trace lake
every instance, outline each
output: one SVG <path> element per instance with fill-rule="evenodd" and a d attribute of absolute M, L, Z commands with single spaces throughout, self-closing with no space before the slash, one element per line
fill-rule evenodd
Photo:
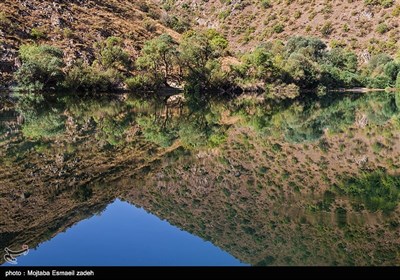
<path fill-rule="evenodd" d="M 5 248 L 20 250 L 24 244 L 30 246 L 29 254 L 17 257 L 18 265 L 92 265 L 155 266 L 330 265 L 400 265 L 400 94 L 385 92 L 363 93 L 330 93 L 323 96 L 278 101 L 259 96 L 241 96 L 234 99 L 218 99 L 142 98 L 125 94 L 94 97 L 60 94 L 0 95 L 0 264 L 13 265 L 5 262 Z"/>

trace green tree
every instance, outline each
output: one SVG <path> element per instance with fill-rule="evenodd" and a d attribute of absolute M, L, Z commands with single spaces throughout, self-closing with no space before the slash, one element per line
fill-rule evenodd
<path fill-rule="evenodd" d="M 126 70 L 129 66 L 129 56 L 123 49 L 123 39 L 115 36 L 111 36 L 104 41 L 99 43 L 95 43 L 95 47 L 98 52 L 97 57 L 98 61 L 104 69 L 114 68 Z"/>
<path fill-rule="evenodd" d="M 356 72 L 358 67 L 358 61 L 357 56 L 355 53 L 336 47 L 338 48 L 334 48 L 326 54 L 325 59 L 325 63 L 331 64 L 331 65 L 340 69 L 352 72 Z"/>
<path fill-rule="evenodd" d="M 19 56 L 22 62 L 21 66 L 15 74 L 15 78 L 19 86 L 27 88 L 39 89 L 55 87 L 63 80 L 63 73 L 62 69 L 64 65 L 63 58 L 63 52 L 59 49 L 55 47 L 47 45 L 41 45 L 27 44 L 21 46 L 19 50 Z"/>
<path fill-rule="evenodd" d="M 120 84 L 122 79 L 121 74 L 117 69 L 111 68 L 104 70 L 97 66 L 99 65 L 90 65 L 86 63 L 81 60 L 77 60 L 72 67 L 68 69 L 63 85 L 66 89 L 74 91 L 81 90 L 87 92 L 107 91 L 116 88 Z"/>
<path fill-rule="evenodd" d="M 285 68 L 286 72 L 290 75 L 290 79 L 297 85 L 302 88 L 313 88 L 317 86 L 320 79 L 320 70 L 319 66 L 317 62 L 304 55 L 300 53 L 293 53 L 288 59 L 286 63 Z"/>
<path fill-rule="evenodd" d="M 271 53 L 264 47 L 258 47 L 252 52 L 245 54 L 242 58 L 242 64 L 239 71 L 242 76 L 253 77 L 257 79 L 261 79 L 266 81 L 270 81 L 271 79 L 278 70 L 276 68 L 273 62 L 273 57 Z"/>
<path fill-rule="evenodd" d="M 304 56 L 306 53 L 314 60 L 315 60 L 322 57 L 324 54 L 326 50 L 326 44 L 321 41 L 321 40 L 317 38 L 309 37 L 296 36 L 289 39 L 286 45 L 286 57 L 288 57 L 292 54 L 301 52 Z"/>
<path fill-rule="evenodd" d="M 176 49 L 176 45 L 173 39 L 169 34 L 163 34 L 158 37 L 146 42 L 143 48 L 139 57 L 136 62 L 136 64 L 140 69 L 151 72 L 154 78 L 154 81 L 162 80 L 163 83 L 168 86 L 168 78 L 170 77 L 173 66 L 174 61 L 177 53 Z"/>
<path fill-rule="evenodd" d="M 194 94 L 199 94 L 204 89 L 210 89 L 219 87 L 224 84 L 225 75 L 222 71 L 219 59 L 226 49 L 227 47 L 227 43 L 222 36 L 214 30 L 205 32 L 193 31 L 186 32 L 183 36 L 179 49 L 180 51 L 178 59 L 181 66 L 184 80 L 186 84 L 185 88 L 187 93 Z"/>

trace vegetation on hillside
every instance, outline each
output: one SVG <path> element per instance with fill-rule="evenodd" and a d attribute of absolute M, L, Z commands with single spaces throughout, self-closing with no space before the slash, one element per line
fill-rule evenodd
<path fill-rule="evenodd" d="M 229 51 L 228 40 L 212 28 L 204 31 L 188 31 L 183 34 L 180 42 L 175 42 L 170 35 L 164 34 L 146 42 L 136 61 L 123 50 L 123 39 L 114 36 L 107 38 L 104 42 L 95 44 L 95 58 L 91 64 L 76 59 L 69 67 L 64 67 L 63 52 L 58 48 L 46 45 L 22 45 L 19 54 L 23 64 L 14 76 L 20 87 L 30 89 L 47 89 L 52 88 L 85 91 L 111 91 L 115 89 L 126 87 L 131 90 L 151 90 L 167 86 L 171 83 L 184 85 L 186 93 L 198 99 L 207 91 L 231 91 L 239 88 L 243 90 L 253 87 L 253 90 L 262 91 L 279 87 L 295 89 L 317 89 L 322 90 L 336 88 L 368 87 L 379 88 L 395 87 L 397 78 L 400 72 L 400 62 L 385 54 L 379 54 L 372 56 L 367 65 L 359 65 L 356 54 L 341 47 L 329 49 L 320 39 L 311 37 L 292 37 L 286 42 L 276 41 L 261 45 L 254 50 L 243 54 L 233 63 L 223 66 L 223 62 Z M 284 91 L 276 98 L 286 98 L 286 91 Z"/>

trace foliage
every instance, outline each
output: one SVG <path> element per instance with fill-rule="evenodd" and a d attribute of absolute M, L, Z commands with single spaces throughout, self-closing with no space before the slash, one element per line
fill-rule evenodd
<path fill-rule="evenodd" d="M 197 94 L 204 89 L 212 89 L 224 83 L 220 80 L 224 80 L 225 76 L 221 69 L 219 59 L 227 47 L 227 41 L 219 33 L 214 30 L 208 30 L 210 31 L 203 32 L 189 31 L 184 34 L 179 49 L 179 62 L 183 71 L 183 77 L 186 83 L 185 89 L 187 94 Z"/>
<path fill-rule="evenodd" d="M 162 147 L 166 147 L 171 146 L 173 142 L 176 137 L 174 131 L 169 129 L 165 125 L 160 125 L 154 117 L 146 116 L 142 116 L 137 119 L 137 122 L 140 126 L 145 139 L 158 145 Z"/>
<path fill-rule="evenodd" d="M 394 87 L 396 83 L 396 79 L 397 75 L 400 71 L 400 63 L 395 61 L 389 56 L 385 54 L 379 54 L 371 57 L 371 58 L 367 66 L 363 70 L 363 75 L 365 80 L 368 87 L 375 88 L 379 88 Z"/>
<path fill-rule="evenodd" d="M 50 138 L 62 134 L 65 130 L 65 118 L 57 112 L 49 112 L 31 119 L 22 126 L 22 132 L 25 137 L 32 139 Z"/>
<path fill-rule="evenodd" d="M 154 80 L 154 76 L 144 73 L 127 79 L 126 78 L 125 83 L 126 85 L 128 90 L 132 91 L 141 90 L 151 90 L 156 88 L 159 86 L 160 82 L 159 80 Z"/>
<path fill-rule="evenodd" d="M 98 52 L 97 57 L 98 61 L 103 68 L 106 69 L 114 68 L 119 69 L 127 69 L 129 66 L 129 56 L 123 49 L 123 41 L 120 37 L 110 36 L 106 40 L 101 42 L 95 43 L 95 47 Z"/>
<path fill-rule="evenodd" d="M 96 66 L 91 66 L 79 59 L 69 70 L 66 75 L 65 80 L 63 83 L 63 87 L 70 90 L 76 91 L 80 90 L 81 91 L 89 92 L 106 91 L 111 90 L 117 86 L 122 80 L 121 74 L 117 70 L 110 68 L 105 71 L 101 69 Z"/>
<path fill-rule="evenodd" d="M 237 71 L 236 72 L 241 78 L 250 77 L 255 77 L 253 78 L 264 80 L 268 82 L 276 72 L 276 68 L 273 61 L 273 55 L 264 47 L 257 47 L 254 51 L 250 53 L 246 53 L 241 59 L 242 63 L 237 67 L 233 68 Z"/>
<path fill-rule="evenodd" d="M 296 53 L 301 53 L 310 57 L 314 59 L 314 60 L 320 58 L 324 55 L 327 46 L 320 39 L 311 37 L 306 37 L 296 36 L 291 38 L 290 38 L 287 43 L 285 48 L 286 50 L 286 57 L 289 57 L 291 54 Z"/>
<path fill-rule="evenodd" d="M 346 194 L 351 196 L 352 198 L 365 204 L 365 207 L 371 211 L 376 211 L 381 210 L 385 212 L 393 211 L 397 206 L 400 200 L 400 177 L 393 176 L 378 170 L 371 173 L 364 173 L 357 177 L 345 179 L 342 183 L 338 185 L 339 189 Z"/>
<path fill-rule="evenodd" d="M 28 44 L 20 46 L 19 55 L 22 62 L 22 65 L 15 74 L 15 78 L 19 86 L 25 88 L 31 88 L 38 89 L 55 87 L 62 81 L 63 77 L 62 67 L 64 66 L 63 59 L 63 52 L 59 49 L 55 47 L 46 45 L 40 45 Z"/>
<path fill-rule="evenodd" d="M 399 89 L 400 89 L 400 71 L 397 76 L 396 83 L 396 88 Z"/>
<path fill-rule="evenodd" d="M 141 51 L 141 53 L 136 62 L 138 68 L 145 71 L 145 73 L 150 73 L 153 75 L 152 82 L 155 86 L 161 81 L 167 86 L 167 81 L 171 74 L 176 55 L 177 55 L 176 50 L 175 43 L 170 35 L 166 34 L 162 34 L 162 35 L 156 38 L 146 42 L 144 46 Z M 150 82 L 145 82 L 142 78 L 142 84 L 150 85 Z"/>

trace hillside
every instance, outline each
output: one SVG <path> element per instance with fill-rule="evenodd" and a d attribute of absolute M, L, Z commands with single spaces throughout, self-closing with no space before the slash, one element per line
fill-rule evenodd
<path fill-rule="evenodd" d="M 38 82 L 51 88 L 62 85 L 69 89 L 102 88 L 104 92 L 116 89 L 153 89 L 169 83 L 182 86 L 191 80 L 198 81 L 189 77 L 194 65 L 198 62 L 200 53 L 210 51 L 210 47 L 202 46 L 196 50 L 190 49 L 204 43 L 211 45 L 212 55 L 204 53 L 204 57 L 213 59 L 195 71 L 202 73 L 213 73 L 203 82 L 202 89 L 228 89 L 265 88 L 265 84 L 294 84 L 301 88 L 332 87 L 362 87 L 381 88 L 394 87 L 399 66 L 394 62 L 385 67 L 392 60 L 386 57 L 371 64 L 365 72 L 363 68 L 377 54 L 393 55 L 398 52 L 400 35 L 399 28 L 400 2 L 391 0 L 379 1 L 362 0 L 354 1 L 292 1 L 248 0 L 222 1 L 144 0 L 138 1 L 116 0 L 77 0 L 71 1 L 7 0 L 0 3 L 0 88 L 6 88 L 13 84 L 28 88 Z M 272 65 L 262 62 L 257 65 L 255 46 L 275 40 L 285 41 L 296 35 L 321 38 L 334 53 L 323 52 L 325 57 L 303 55 L 302 44 L 314 44 L 311 40 L 300 43 L 301 39 L 291 42 L 299 46 L 291 50 L 276 46 L 266 46 L 267 56 L 274 56 Z M 53 74 L 47 73 L 48 79 L 36 71 L 39 64 L 35 63 L 34 49 L 29 49 L 25 58 L 17 56 L 19 47 L 26 43 L 58 47 L 61 58 Z M 167 32 L 172 38 L 171 43 L 153 40 L 152 44 L 170 44 L 167 48 L 170 58 L 163 61 L 157 57 L 157 47 L 149 45 L 146 58 L 140 59 L 139 55 L 145 42 Z M 120 56 L 109 53 L 110 63 L 103 63 L 102 58 L 105 45 L 114 51 L 120 48 Z M 193 28 L 198 34 L 181 37 L 188 42 L 181 44 L 180 34 Z M 21 76 L 13 81 L 13 73 L 22 68 Z M 237 64 L 240 58 L 243 65 L 232 70 L 229 66 Z M 119 57 L 124 64 L 123 70 L 117 65 Z M 241 53 L 247 51 L 252 55 L 243 58 Z M 71 69 L 75 69 L 80 78 L 76 79 Z M 42 64 L 42 72 L 52 72 Z M 103 80 L 108 82 L 108 87 L 99 85 Z M 211 65 L 216 65 L 214 70 L 205 69 Z M 94 61 L 100 61 L 104 64 L 99 67 Z M 301 54 L 289 58 L 293 52 Z M 208 27 L 218 30 L 205 31 Z M 262 67 L 255 72 L 253 67 Z M 81 67 L 81 58 L 85 65 Z M 218 70 L 220 63 L 223 70 Z M 164 82 L 160 82 L 162 75 Z M 87 83 L 76 82 L 82 80 Z"/>
<path fill-rule="evenodd" d="M 63 50 L 67 63 L 79 58 L 91 61 L 94 56 L 93 44 L 111 36 L 123 37 L 126 52 L 135 57 L 145 41 L 162 33 L 169 33 L 173 38 L 177 38 L 178 33 L 160 24 L 158 20 L 161 12 L 157 5 L 143 1 L 107 0 L 75 0 L 69 1 L 59 0 L 55 1 L 23 0 L 5 0 L 0 2 L 0 85 L 9 82 L 12 74 L 16 69 L 19 63 L 15 60 L 20 44 L 31 42 L 44 43 L 59 47 Z"/>
<path fill-rule="evenodd" d="M 289 36 L 298 35 L 314 36 L 322 38 L 332 46 L 337 45 L 342 45 L 356 50 L 359 54 L 367 51 L 372 54 L 382 52 L 393 53 L 399 45 L 400 31 L 399 27 L 400 11 L 400 1 L 372 1 L 356 0 L 352 1 L 330 0 L 213 0 L 206 1 L 200 0 L 156 0 L 168 13 L 173 14 L 201 27 L 215 28 L 229 38 L 232 50 L 248 50 L 261 43 L 274 39 L 287 40 Z"/>

